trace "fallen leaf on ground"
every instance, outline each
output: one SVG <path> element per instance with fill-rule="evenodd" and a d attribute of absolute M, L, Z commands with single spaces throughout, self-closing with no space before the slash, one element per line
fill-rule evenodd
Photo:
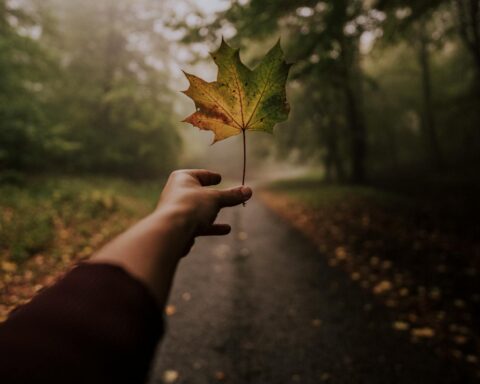
<path fill-rule="evenodd" d="M 393 328 L 398 331 L 404 331 L 409 329 L 410 327 L 409 323 L 401 321 L 395 321 L 393 324 Z"/>
<path fill-rule="evenodd" d="M 215 379 L 219 381 L 221 381 L 225 380 L 226 376 L 224 372 L 222 371 L 216 371 L 214 375 Z"/>
<path fill-rule="evenodd" d="M 175 314 L 176 312 L 176 307 L 173 305 L 167 305 L 165 309 L 165 314 L 166 312 L 167 316 L 171 316 Z"/>
<path fill-rule="evenodd" d="M 435 332 L 432 328 L 426 327 L 422 327 L 424 328 L 415 328 L 411 330 L 411 332 L 412 336 L 420 338 L 431 338 L 435 336 Z"/>
<path fill-rule="evenodd" d="M 177 371 L 173 370 L 166 370 L 163 374 L 163 381 L 166 383 L 173 383 L 178 380 L 179 376 L 179 374 Z"/>
<path fill-rule="evenodd" d="M 373 291 L 374 294 L 381 294 L 385 292 L 390 291 L 392 288 L 393 287 L 391 282 L 387 280 L 384 280 L 374 286 Z"/>
<path fill-rule="evenodd" d="M 322 323 L 323 322 L 319 319 L 313 319 L 312 322 L 312 326 L 315 327 L 320 327 Z"/>

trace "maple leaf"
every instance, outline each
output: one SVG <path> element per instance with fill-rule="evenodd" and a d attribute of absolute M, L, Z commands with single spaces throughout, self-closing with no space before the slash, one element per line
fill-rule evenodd
<path fill-rule="evenodd" d="M 194 101 L 196 109 L 194 113 L 183 120 L 203 130 L 211 130 L 214 134 L 213 143 L 241 133 L 243 134 L 244 152 L 244 167 L 242 184 L 244 184 L 245 176 L 246 153 L 245 134 L 246 130 L 255 131 L 263 131 L 273 133 L 274 124 L 287 120 L 290 108 L 287 101 L 285 86 L 291 64 L 286 64 L 279 41 L 253 70 L 244 65 L 240 60 L 239 49 L 233 49 L 222 39 L 219 49 L 210 55 L 218 67 L 217 81 L 207 82 L 197 76 L 184 72 L 190 84 L 188 89 L 184 93 Z"/>
<path fill-rule="evenodd" d="M 194 101 L 197 110 L 183 121 L 204 130 L 210 130 L 214 132 L 214 143 L 247 130 L 273 132 L 274 124 L 287 120 L 289 112 L 289 107 L 286 97 L 285 86 L 290 66 L 284 61 L 282 49 L 279 42 L 271 49 L 260 63 L 252 71 L 241 62 L 238 49 L 232 49 L 223 39 L 219 49 L 211 55 L 218 68 L 217 80 L 213 82 L 207 82 L 194 75 L 184 72 L 191 86 L 183 92 Z"/>

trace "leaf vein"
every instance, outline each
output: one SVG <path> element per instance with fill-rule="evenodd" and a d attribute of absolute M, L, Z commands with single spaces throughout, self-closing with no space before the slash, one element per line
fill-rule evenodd
<path fill-rule="evenodd" d="M 273 72 L 273 67 L 272 65 L 269 69 L 268 75 L 261 93 L 259 99 L 258 99 L 256 104 L 246 125 L 248 127 L 252 119 L 255 114 L 258 107 L 266 91 L 268 85 L 272 85 L 268 83 L 270 83 L 270 79 L 271 75 Z"/>
<path fill-rule="evenodd" d="M 237 126 L 240 129 L 242 129 L 241 125 L 237 122 L 235 118 L 228 112 L 227 108 L 222 105 L 219 101 L 206 90 L 205 91 L 205 95 L 210 98 L 210 100 L 217 104 L 220 108 L 224 110 L 224 111 Z"/>

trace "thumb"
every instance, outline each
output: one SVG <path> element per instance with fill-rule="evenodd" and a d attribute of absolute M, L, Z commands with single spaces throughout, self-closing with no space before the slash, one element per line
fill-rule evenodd
<path fill-rule="evenodd" d="M 226 190 L 217 191 L 218 195 L 218 202 L 221 207 L 228 207 L 237 205 L 242 203 L 250 199 L 252 195 L 252 191 L 250 187 L 242 186 L 243 187 L 238 187 Z"/>

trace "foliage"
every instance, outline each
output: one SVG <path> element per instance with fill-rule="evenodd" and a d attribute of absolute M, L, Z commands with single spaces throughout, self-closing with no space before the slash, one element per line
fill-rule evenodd
<path fill-rule="evenodd" d="M 163 5 L 147 0 L 141 2 L 132 0 L 68 1 L 51 0 L 40 2 L 34 0 L 26 1 L 23 9 L 9 7 L 1 0 L 0 13 L 2 54 L 0 60 L 0 109 L 1 125 L 0 169 L 14 169 L 28 171 L 33 169 L 68 172 L 87 172 L 125 175 L 137 178 L 162 174 L 174 166 L 180 143 L 175 124 L 176 118 L 173 106 L 175 98 L 169 87 L 167 70 L 160 67 L 161 52 L 156 50 L 164 40 L 155 30 L 155 24 L 161 15 Z M 148 17 L 139 17 L 146 12 L 150 13 Z"/>
<path fill-rule="evenodd" d="M 44 130 L 48 120 L 44 110 L 45 102 L 41 92 L 55 67 L 51 61 L 47 52 L 31 37 L 39 18 L 37 14 L 29 14 L 19 9 L 12 9 L 6 0 L 0 0 L 0 7 L 0 169 L 17 168 L 38 168 L 37 160 L 44 155 L 42 143 L 44 136 Z"/>
<path fill-rule="evenodd" d="M 221 33 L 227 25 L 237 31 L 233 39 L 237 44 L 247 47 L 255 54 L 254 43 L 265 42 L 281 34 L 287 57 L 296 63 L 289 91 L 292 113 L 289 129 L 283 129 L 276 135 L 278 152 L 283 157 L 289 154 L 303 162 L 315 160 L 323 165 L 328 179 L 360 181 L 367 176 L 371 179 L 398 174 L 440 172 L 450 169 L 473 169 L 480 160 L 480 134 L 472 125 L 480 123 L 478 48 L 472 37 L 478 34 L 479 0 L 431 1 L 390 0 L 378 1 L 347 0 L 337 1 L 284 0 L 272 2 L 252 0 L 235 3 L 209 25 L 213 35 Z M 192 30 L 187 41 L 194 41 L 196 30 Z"/>
<path fill-rule="evenodd" d="M 6 252 L 6 258 L 14 249 L 19 249 L 24 253 L 29 253 L 25 257 L 47 249 L 58 234 L 54 232 L 60 227 L 83 230 L 87 228 L 85 224 L 91 225 L 92 220 L 101 222 L 117 214 L 137 216 L 140 212 L 144 212 L 153 207 L 159 188 L 157 183 L 138 183 L 134 185 L 123 181 L 108 179 L 85 179 L 63 178 L 34 181 L 28 179 L 22 187 L 7 185 L 0 188 L 0 207 L 2 211 L 0 233 L 2 247 L 0 252 Z M 90 228 L 89 233 L 96 229 Z"/>
<path fill-rule="evenodd" d="M 184 121 L 205 130 L 210 130 L 214 132 L 214 142 L 221 140 L 248 130 L 255 131 L 263 131 L 272 133 L 276 123 L 284 121 L 288 118 L 289 107 L 286 98 L 285 84 L 287 79 L 290 66 L 284 62 L 280 42 L 276 44 L 254 70 L 249 69 L 240 61 L 239 50 L 234 50 L 222 39 L 221 47 L 211 56 L 219 68 L 217 81 L 209 83 L 193 75 L 185 73 L 191 86 L 184 93 L 194 100 L 197 111 L 188 117 Z"/>
<path fill-rule="evenodd" d="M 0 293 L 0 322 L 10 309 L 33 296 L 34 292 L 50 282 L 58 273 L 62 272 L 73 263 L 88 257 L 104 243 L 154 208 L 162 182 L 128 182 L 121 179 L 91 178 L 86 179 L 76 178 L 55 178 L 25 179 L 22 186 L 14 185 L 4 185 L 0 187 Z"/>

